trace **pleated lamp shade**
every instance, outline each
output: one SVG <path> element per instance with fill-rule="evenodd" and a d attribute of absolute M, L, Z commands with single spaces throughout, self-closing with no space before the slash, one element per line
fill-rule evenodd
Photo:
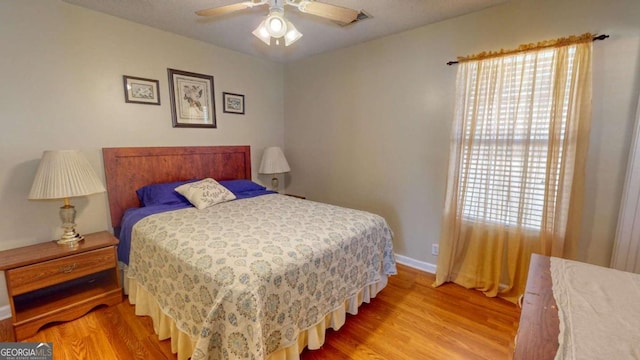
<path fill-rule="evenodd" d="M 60 150 L 58 151 L 45 151 L 39 164 L 28 199 L 61 199 L 80 196 L 84 196 L 105 191 L 104 186 L 85 157 L 78 150 Z"/>
<path fill-rule="evenodd" d="M 289 165 L 280 147 L 268 147 L 264 151 L 259 171 L 260 174 L 276 174 L 289 172 L 291 170 Z"/>

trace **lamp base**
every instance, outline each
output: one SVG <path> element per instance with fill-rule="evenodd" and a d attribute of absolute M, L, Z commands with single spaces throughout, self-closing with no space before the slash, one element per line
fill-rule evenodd
<path fill-rule="evenodd" d="M 68 199 L 65 199 L 65 205 L 60 208 L 60 216 L 63 223 L 62 227 L 64 231 L 62 236 L 57 242 L 58 246 L 59 245 L 67 246 L 73 248 L 78 246 L 78 243 L 84 239 L 75 229 L 75 218 L 76 212 L 74 207 L 68 203 Z"/>
<path fill-rule="evenodd" d="M 61 238 L 57 241 L 57 244 L 72 247 L 78 246 L 79 242 L 84 240 L 84 237 L 79 234 L 73 228 L 69 230 L 65 229 L 65 231 Z"/>
<path fill-rule="evenodd" d="M 279 180 L 275 175 L 272 179 L 272 185 L 273 191 L 279 192 Z"/>

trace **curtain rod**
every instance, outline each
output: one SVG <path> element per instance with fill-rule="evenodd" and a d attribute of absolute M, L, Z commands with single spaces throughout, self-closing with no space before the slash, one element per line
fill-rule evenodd
<path fill-rule="evenodd" d="M 600 35 L 593 37 L 593 41 L 602 40 L 604 40 L 610 37 L 610 36 L 606 34 L 601 34 L 603 35 Z M 460 63 L 459 62 L 459 61 L 450 61 L 445 64 L 450 66 L 453 65 Z"/>

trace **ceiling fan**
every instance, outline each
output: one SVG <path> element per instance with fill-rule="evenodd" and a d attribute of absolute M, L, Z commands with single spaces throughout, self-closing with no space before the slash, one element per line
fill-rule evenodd
<path fill-rule="evenodd" d="M 293 7 L 302 12 L 310 14 L 335 21 L 344 24 L 349 24 L 357 19 L 361 11 L 343 7 L 319 2 L 312 0 L 251 0 L 238 3 L 197 11 L 195 13 L 200 16 L 218 16 L 258 6 L 269 4 L 269 14 L 266 18 L 252 33 L 266 44 L 271 45 L 271 38 L 276 39 L 276 44 L 279 44 L 279 39 L 284 37 L 285 42 L 285 46 L 289 46 L 302 37 L 302 34 L 284 16 L 284 4 Z"/>

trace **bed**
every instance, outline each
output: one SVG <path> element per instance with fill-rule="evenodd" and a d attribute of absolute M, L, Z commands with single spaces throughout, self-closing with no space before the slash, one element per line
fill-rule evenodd
<path fill-rule="evenodd" d="M 355 315 L 363 302 L 368 302 L 386 285 L 388 276 L 396 273 L 391 231 L 383 218 L 366 212 L 313 202 L 283 195 L 267 193 L 224 202 L 201 209 L 189 207 L 166 211 L 142 218 L 131 227 L 129 260 L 125 267 L 125 287 L 138 315 L 150 315 L 160 339 L 171 338 L 172 350 L 182 359 L 298 359 L 303 348 L 316 349 L 322 345 L 326 328 L 340 329 L 348 313 Z M 251 179 L 250 147 L 246 146 L 204 147 L 104 148 L 103 154 L 111 218 L 115 235 L 124 231 L 122 220 L 140 206 L 136 190 L 149 185 L 193 179 L 213 178 L 223 183 Z"/>
<path fill-rule="evenodd" d="M 514 360 L 534 359 L 538 360 L 555 359 L 640 359 L 640 333 L 638 329 L 640 322 L 640 275 L 569 260 L 533 254 L 531 260 L 515 348 Z"/>

